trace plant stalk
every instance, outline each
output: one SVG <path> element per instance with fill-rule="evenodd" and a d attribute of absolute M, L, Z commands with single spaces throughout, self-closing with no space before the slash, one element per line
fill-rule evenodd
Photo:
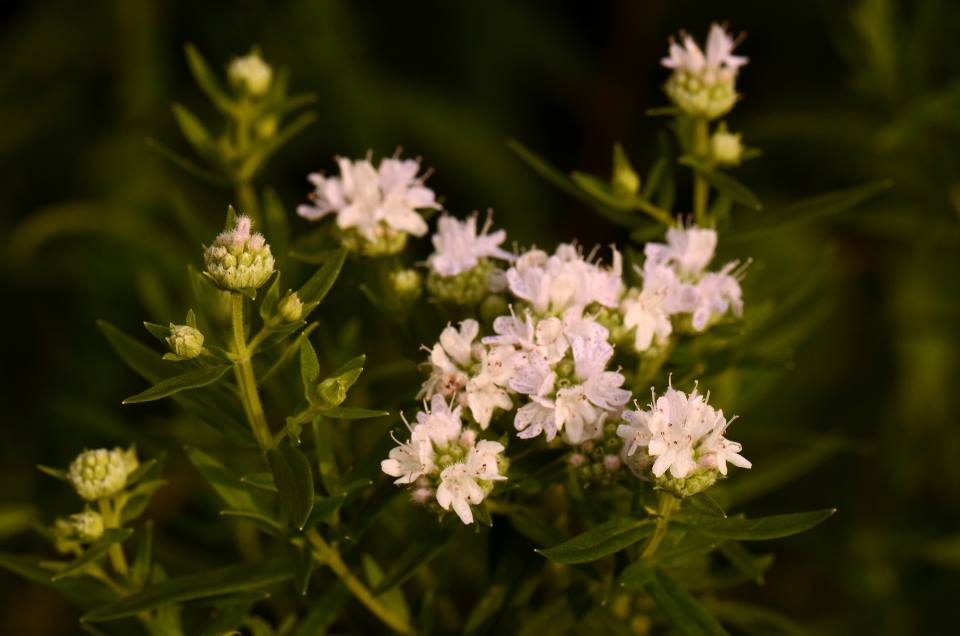
<path fill-rule="evenodd" d="M 239 390 L 240 398 L 252 430 L 259 446 L 264 452 L 272 447 L 272 438 L 256 385 L 251 358 L 251 353 L 246 340 L 244 322 L 244 297 L 238 293 L 233 293 L 231 298 L 232 304 L 232 320 L 234 343 L 234 352 L 237 358 L 234 363 L 234 370 Z"/>
<path fill-rule="evenodd" d="M 677 507 L 679 500 L 672 495 L 665 493 L 661 493 L 658 508 L 658 517 L 654 531 L 644 548 L 641 554 L 641 559 L 648 560 L 652 558 L 666 534 L 668 527 L 671 514 Z"/>
<path fill-rule="evenodd" d="M 708 222 L 707 215 L 707 208 L 709 193 L 709 186 L 706 180 L 696 169 L 694 175 L 693 193 L 694 205 L 694 216 L 697 226 L 706 226 Z M 709 157 L 709 126 L 706 118 L 697 118 L 694 123 L 694 154 L 703 161 L 707 161 Z"/>
<path fill-rule="evenodd" d="M 114 571 L 118 574 L 126 578 L 128 573 L 128 566 L 126 558 L 121 546 L 119 543 L 115 543 L 110 546 L 108 552 L 109 560 Z M 120 527 L 117 511 L 108 499 L 101 499 L 98 503 L 105 528 L 116 528 Z"/>
<path fill-rule="evenodd" d="M 376 597 L 370 591 L 349 569 L 342 559 L 338 551 L 324 540 L 322 536 L 315 529 L 311 529 L 305 535 L 315 551 L 315 558 L 321 563 L 327 565 L 359 601 L 364 605 L 385 624 L 398 633 L 407 636 L 413 636 L 416 632 L 406 621 L 396 615 Z"/>

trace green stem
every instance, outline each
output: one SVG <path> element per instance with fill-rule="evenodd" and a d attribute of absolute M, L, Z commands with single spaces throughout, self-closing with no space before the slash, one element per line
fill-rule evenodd
<path fill-rule="evenodd" d="M 238 293 L 233 293 L 231 298 L 232 304 L 232 319 L 235 360 L 234 369 L 241 400 L 252 430 L 261 449 L 265 451 L 272 447 L 272 439 L 268 423 L 259 397 L 251 359 L 251 352 L 246 340 L 244 322 L 244 297 Z"/>
<path fill-rule="evenodd" d="M 125 555 L 119 543 L 113 543 L 109 549 L 108 554 L 113 570 L 121 576 L 126 577 L 128 573 L 128 566 Z M 98 503 L 105 528 L 119 528 L 119 523 L 118 514 L 108 499 L 101 499 Z"/>
<path fill-rule="evenodd" d="M 677 507 L 679 500 L 673 496 L 667 493 L 661 493 L 658 508 L 658 517 L 653 534 L 647 542 L 641 555 L 641 559 L 648 560 L 652 558 L 666 534 L 668 527 L 671 514 Z"/>
<path fill-rule="evenodd" d="M 364 583 L 354 576 L 342 559 L 339 553 L 334 547 L 327 543 L 314 528 L 307 532 L 306 536 L 315 551 L 315 558 L 320 562 L 328 566 L 360 602 L 364 605 L 385 624 L 398 633 L 407 636 L 412 636 L 416 633 L 412 626 L 400 617 L 396 616 L 390 609 L 374 596 Z"/>
<path fill-rule="evenodd" d="M 694 174 L 694 187 L 693 193 L 694 203 L 694 216 L 697 226 L 706 226 L 708 222 L 707 215 L 707 208 L 709 193 L 709 185 L 702 175 L 695 169 Z M 694 123 L 694 153 L 699 159 L 706 161 L 709 156 L 709 124 L 705 118 L 697 118 Z"/>

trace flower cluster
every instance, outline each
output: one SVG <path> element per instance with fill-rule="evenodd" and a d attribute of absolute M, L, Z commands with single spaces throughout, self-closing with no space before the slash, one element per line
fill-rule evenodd
<path fill-rule="evenodd" d="M 349 249 L 371 256 L 394 254 L 404 247 L 407 235 L 424 236 L 428 228 L 418 209 L 440 209 L 433 191 L 424 185 L 424 176 L 418 176 L 420 165 L 418 160 L 390 158 L 382 159 L 376 169 L 369 157 L 355 161 L 344 158 L 337 158 L 341 176 L 327 177 L 318 173 L 309 174 L 308 179 L 316 188 L 311 195 L 312 205 L 300 205 L 297 210 L 299 215 L 310 220 L 319 220 L 331 214 L 335 215 L 341 242 Z"/>
<path fill-rule="evenodd" d="M 416 415 L 416 423 L 410 429 L 410 439 L 391 450 L 388 458 L 380 463 L 383 472 L 396 478 L 396 484 L 413 486 L 412 497 L 417 503 L 427 504 L 433 500 L 444 510 L 453 509 L 465 525 L 473 522 L 472 505 L 479 505 L 494 486 L 492 482 L 507 479 L 502 473 L 505 468 L 503 456 L 504 448 L 499 442 L 477 439 L 477 431 L 462 426 L 460 406 L 452 407 L 439 395 L 435 395 L 427 407 Z"/>
<path fill-rule="evenodd" d="M 689 395 L 670 386 L 662 396 L 653 399 L 647 410 L 625 411 L 622 418 L 627 422 L 618 427 L 617 433 L 624 441 L 623 460 L 638 476 L 645 477 L 649 470 L 659 487 L 666 489 L 679 496 L 690 496 L 712 485 L 720 475 L 727 476 L 727 463 L 744 468 L 751 468 L 751 463 L 739 454 L 742 446 L 723 437 L 730 423 L 720 411 L 708 405 L 708 398 L 699 394 L 696 387 Z"/>
<path fill-rule="evenodd" d="M 87 501 L 96 501 L 114 496 L 126 487 L 127 477 L 140 466 L 134 448 L 125 449 L 117 447 L 113 449 L 98 449 L 85 451 L 76 457 L 69 467 L 67 475 L 78 494 Z"/>
<path fill-rule="evenodd" d="M 668 56 L 660 60 L 663 66 L 673 71 L 665 87 L 668 97 L 689 116 L 715 119 L 730 111 L 737 99 L 735 81 L 739 68 L 749 62 L 746 57 L 734 55 L 733 51 L 737 42 L 719 25 L 714 22 L 709 32 L 705 51 L 701 49 L 694 39 L 688 34 L 681 34 L 682 43 L 671 40 Z"/>
<path fill-rule="evenodd" d="M 475 214 L 462 221 L 448 215 L 441 216 L 432 241 L 435 250 L 427 260 L 430 270 L 427 281 L 428 289 L 435 300 L 461 305 L 472 305 L 481 301 L 487 294 L 502 291 L 505 285 L 502 271 L 493 264 L 491 258 L 509 262 L 513 260 L 513 255 L 499 247 L 507 238 L 504 230 L 489 233 L 493 218 L 489 217 L 478 233 L 477 228 L 477 215 Z"/>
<path fill-rule="evenodd" d="M 211 246 L 207 247 L 204 253 L 205 264 L 207 273 L 214 282 L 223 289 L 234 291 L 260 288 L 274 272 L 275 261 L 268 244 L 260 233 L 251 234 L 252 220 L 246 216 L 237 216 L 234 227 L 219 234 Z"/>
<path fill-rule="evenodd" d="M 742 292 L 738 279 L 742 274 L 739 261 L 730 262 L 718 271 L 706 271 L 713 258 L 717 242 L 716 230 L 704 228 L 669 228 L 666 243 L 648 243 L 645 247 L 645 261 L 640 272 L 643 278 L 643 287 L 628 289 L 620 303 L 624 329 L 633 333 L 633 348 L 640 353 L 665 345 L 674 329 L 674 319 L 687 318 L 694 331 L 701 332 L 730 312 L 739 317 L 743 311 Z"/>

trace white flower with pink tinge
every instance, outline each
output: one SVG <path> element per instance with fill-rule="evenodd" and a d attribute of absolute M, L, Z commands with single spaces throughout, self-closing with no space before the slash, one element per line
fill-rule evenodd
<path fill-rule="evenodd" d="M 661 64 L 666 68 L 704 75 L 704 80 L 709 84 L 719 80 L 732 79 L 740 68 L 749 62 L 748 58 L 732 54 L 737 42 L 720 24 L 715 23 L 711 25 L 706 44 L 706 51 L 702 50 L 692 36 L 682 33 L 682 44 L 671 39 L 668 56 L 661 59 Z"/>
<path fill-rule="evenodd" d="M 493 218 L 489 216 L 478 234 L 477 227 L 477 215 L 473 214 L 462 222 L 450 215 L 442 215 L 438 221 L 437 232 L 431 237 L 435 251 L 428 259 L 429 266 L 438 274 L 445 277 L 458 275 L 477 266 L 481 259 L 494 258 L 511 262 L 515 256 L 499 247 L 506 239 L 506 232 L 501 229 L 489 234 Z"/>
<path fill-rule="evenodd" d="M 420 166 L 419 161 L 410 159 L 383 158 L 376 169 L 369 158 L 353 161 L 342 157 L 337 159 L 341 176 L 328 177 L 318 173 L 309 174 L 308 179 L 316 188 L 311 195 L 313 205 L 300 205 L 297 210 L 299 215 L 310 220 L 318 220 L 335 213 L 337 226 L 342 230 L 353 229 L 369 241 L 376 241 L 388 232 L 401 232 L 416 236 L 424 236 L 429 228 L 417 209 L 440 209 L 433 191 L 424 185 L 424 177 L 417 176 Z"/>
<path fill-rule="evenodd" d="M 728 474 L 727 463 L 744 468 L 750 468 L 752 464 L 740 454 L 742 446 L 723 437 L 729 424 L 721 411 L 711 407 L 695 387 L 689 395 L 671 386 L 645 410 L 624 411 L 623 418 L 627 423 L 619 426 L 616 433 L 625 441 L 625 454 L 629 457 L 639 452 L 647 455 L 652 461 L 651 473 L 656 478 L 662 477 L 669 471 L 670 477 L 683 479 L 700 470 L 717 470 L 722 475 Z"/>

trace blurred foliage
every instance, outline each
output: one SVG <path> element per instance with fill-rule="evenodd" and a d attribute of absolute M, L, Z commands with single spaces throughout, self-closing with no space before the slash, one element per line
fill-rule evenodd
<path fill-rule="evenodd" d="M 177 440 L 208 446 L 218 439 L 211 431 L 163 406 L 121 409 L 120 399 L 143 388 L 110 353 L 94 322 L 105 315 L 128 332 L 138 332 L 141 315 L 161 324 L 181 318 L 190 293 L 184 263 L 198 263 L 199 241 L 219 227 L 233 189 L 191 181 L 146 145 L 145 137 L 158 138 L 186 154 L 170 104 L 176 98 L 203 120 L 210 114 L 184 63 L 182 43 L 192 41 L 216 64 L 259 44 L 270 62 L 295 69 L 291 91 L 315 94 L 317 121 L 273 159 L 266 176 L 288 211 L 306 194 L 305 172 L 330 165 L 332 155 L 390 154 L 398 145 L 437 169 L 430 183 L 455 213 L 493 207 L 499 223 L 520 243 L 578 237 L 587 245 L 612 241 L 614 230 L 528 169 L 504 142 L 514 137 L 568 170 L 609 175 L 611 144 L 621 141 L 637 166 L 648 166 L 656 151 L 639 145 L 659 124 L 641 113 L 661 104 L 659 59 L 667 36 L 683 26 L 698 33 L 713 19 L 725 19 L 750 35 L 742 50 L 753 58 L 739 85 L 746 97 L 731 124 L 765 154 L 738 173 L 772 211 L 788 200 L 848 185 L 891 177 L 893 189 L 852 211 L 749 242 L 753 293 L 793 280 L 805 330 L 790 337 L 796 356 L 780 369 L 719 376 L 712 381 L 730 411 L 743 415 L 737 438 L 753 453 L 805 476 L 778 493 L 726 491 L 727 498 L 752 497 L 749 512 L 818 508 L 826 491 L 840 513 L 818 531 L 782 542 L 766 584 L 744 589 L 741 603 L 712 608 L 719 615 L 751 616 L 747 606 L 774 605 L 819 634 L 953 633 L 960 615 L 960 549 L 960 430 L 953 421 L 960 410 L 960 257 L 960 89 L 955 34 L 960 26 L 960 6 L 946 0 L 817 2 L 790 7 L 744 0 L 717 5 L 685 1 L 581 3 L 561 9 L 552 3 L 459 3 L 311 2 L 167 3 L 127 0 L 89 4 L 54 1 L 6 3 L 0 48 L 7 63 L 0 72 L 0 156 L 4 160 L 2 222 L 4 249 L 3 402 L 6 408 L 0 479 L 0 534 L 13 550 L 37 551 L 41 541 L 21 529 L 69 509 L 69 493 L 33 468 L 35 464 L 64 465 L 82 446 L 134 442 L 150 456 Z M 237 547 L 202 538 L 217 513 L 184 455 L 171 454 L 166 471 L 170 485 L 160 491 L 147 514 L 165 528 L 155 547 L 172 574 L 195 571 L 246 544 L 239 524 Z M 76 634 L 76 613 L 57 596 L 1 573 L 0 634 Z M 331 359 L 373 333 L 416 360 L 417 334 L 400 334 L 374 317 L 366 322 L 325 320 L 315 336 Z M 409 369 L 396 369 L 365 388 L 412 396 Z M 366 302 L 357 290 L 341 284 L 327 302 Z M 382 427 L 370 433 L 368 445 L 387 439 Z M 509 563 L 496 575 L 510 581 Z"/>

